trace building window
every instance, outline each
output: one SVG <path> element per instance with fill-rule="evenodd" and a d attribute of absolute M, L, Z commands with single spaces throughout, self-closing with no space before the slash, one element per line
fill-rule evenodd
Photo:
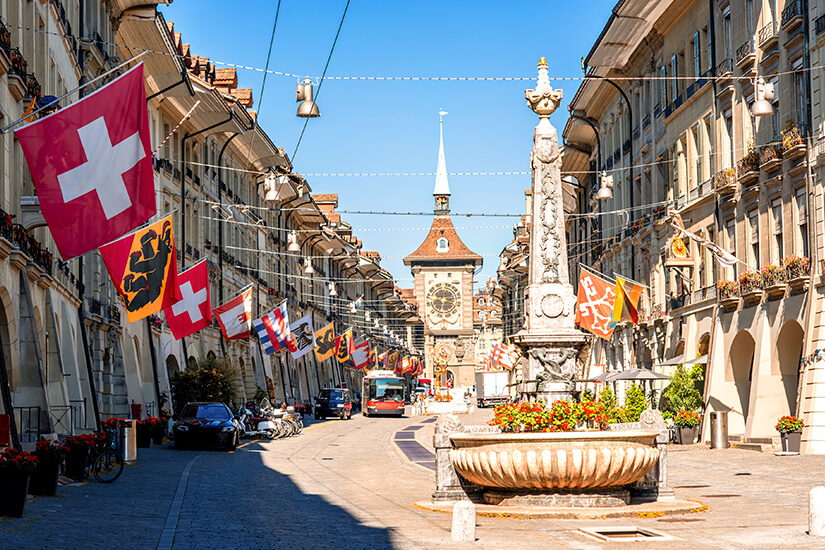
<path fill-rule="evenodd" d="M 703 34 L 704 34 L 707 47 L 707 67 L 708 73 L 712 75 L 712 71 L 713 69 L 712 65 L 713 59 L 713 42 L 712 35 L 707 31 L 710 27 L 710 23 L 708 23 L 708 26 L 703 29 Z"/>
<path fill-rule="evenodd" d="M 758 209 L 750 210 L 747 215 L 749 224 L 750 240 L 750 264 L 757 269 L 760 269 L 759 240 L 759 236 Z"/>
<path fill-rule="evenodd" d="M 782 200 L 778 198 L 771 201 L 773 239 L 772 261 L 778 263 L 784 257 L 783 242 L 782 215 Z"/>
<path fill-rule="evenodd" d="M 694 77 L 698 80 L 701 74 L 701 51 L 700 34 L 698 30 L 694 35 L 693 44 L 694 68 Z"/>
<path fill-rule="evenodd" d="M 773 77 L 771 80 L 775 90 L 774 99 L 772 103 L 773 109 L 773 113 L 771 116 L 771 133 L 770 140 L 775 143 L 780 142 L 781 138 L 780 118 L 779 99 L 779 86 L 778 77 Z"/>
<path fill-rule="evenodd" d="M 674 54 L 671 59 L 671 101 L 675 101 L 679 95 L 678 88 L 678 66 L 677 55 Z"/>
<path fill-rule="evenodd" d="M 732 59 L 732 38 L 731 21 L 730 8 L 728 7 L 725 11 L 723 21 L 723 25 L 724 55 L 726 59 Z"/>
<path fill-rule="evenodd" d="M 666 66 L 662 65 L 659 69 L 659 104 L 663 110 L 667 102 L 667 92 L 666 94 L 667 81 Z"/>
<path fill-rule="evenodd" d="M 729 163 L 727 167 L 732 169 L 735 165 L 735 161 L 734 157 L 735 151 L 734 145 L 733 124 L 733 118 L 732 111 L 729 110 L 724 113 L 726 135 L 728 147 L 727 156 Z"/>
<path fill-rule="evenodd" d="M 798 254 L 808 257 L 808 223 L 807 208 L 806 193 L 804 188 L 796 191 L 795 199 L 796 201 L 796 212 L 798 217 L 796 221 L 798 229 L 797 242 L 795 248 Z"/>
<path fill-rule="evenodd" d="M 448 239 L 442 237 L 437 240 L 437 244 L 436 253 L 445 253 L 449 252 L 449 244 Z"/>
<path fill-rule="evenodd" d="M 794 104 L 794 123 L 800 130 L 804 129 L 806 96 L 805 95 L 805 71 L 802 70 L 802 60 L 800 59 L 793 63 L 793 82 Z"/>

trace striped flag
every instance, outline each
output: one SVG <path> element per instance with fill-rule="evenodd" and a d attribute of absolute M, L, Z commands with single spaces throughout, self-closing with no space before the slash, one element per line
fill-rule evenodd
<path fill-rule="evenodd" d="M 616 276 L 615 299 L 612 320 L 609 326 L 614 327 L 619 323 L 628 320 L 638 325 L 638 305 L 642 290 L 642 286 L 624 278 Z"/>
<path fill-rule="evenodd" d="M 291 336 L 286 305 L 286 300 L 271 313 L 259 319 L 253 321 L 253 323 L 266 353 L 271 354 L 284 348 L 288 349 L 293 352 L 297 350 Z"/>

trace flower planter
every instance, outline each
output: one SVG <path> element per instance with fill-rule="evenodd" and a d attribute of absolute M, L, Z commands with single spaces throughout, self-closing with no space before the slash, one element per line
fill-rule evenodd
<path fill-rule="evenodd" d="M 802 275 L 797 277 L 793 278 L 788 281 L 788 285 L 795 291 L 803 291 L 806 289 L 809 278 L 808 275 Z"/>
<path fill-rule="evenodd" d="M 15 517 L 22 517 L 24 512 L 27 497 L 30 478 L 30 473 L 25 471 L 4 469 L 0 471 L 0 501 L 0 516 Z"/>
<path fill-rule="evenodd" d="M 800 453 L 802 431 L 801 431 L 785 432 L 780 434 L 781 438 L 782 450 L 784 452 L 793 452 Z"/>
<path fill-rule="evenodd" d="M 165 427 L 161 424 L 152 430 L 151 435 L 152 440 L 154 445 L 162 445 L 165 435 Z"/>
<path fill-rule="evenodd" d="M 136 435 L 136 446 L 139 448 L 147 448 L 151 447 L 152 441 L 152 432 L 148 430 L 144 430 L 138 429 Z"/>
<path fill-rule="evenodd" d="M 747 305 L 753 305 L 757 303 L 761 302 L 763 295 L 763 290 L 760 288 L 756 288 L 743 293 L 742 292 L 742 297 L 744 301 Z"/>
<path fill-rule="evenodd" d="M 658 461 L 659 451 L 654 444 L 659 430 L 634 430 L 625 431 L 563 432 L 539 433 L 458 433 L 450 436 L 454 448 L 451 452 L 451 461 L 457 472 L 470 481 L 484 487 L 521 490 L 547 489 L 552 490 L 613 488 L 632 483 L 644 477 Z"/>
<path fill-rule="evenodd" d="M 55 496 L 57 492 L 60 460 L 53 458 L 44 458 L 38 455 L 38 465 L 32 474 L 28 489 L 29 494 L 33 495 L 48 496 Z"/>
<path fill-rule="evenodd" d="M 678 439 L 680 444 L 685 445 L 693 445 L 696 434 L 696 427 L 688 427 L 678 426 L 677 429 L 677 433 Z"/>
<path fill-rule="evenodd" d="M 739 297 L 737 296 L 735 297 L 729 297 L 723 298 L 719 300 L 720 305 L 730 312 L 738 308 L 739 302 Z"/>
<path fill-rule="evenodd" d="M 77 482 L 83 481 L 86 476 L 85 472 L 88 454 L 88 450 L 79 451 L 75 450 L 67 454 L 65 458 L 65 475 Z"/>
<path fill-rule="evenodd" d="M 785 293 L 787 285 L 784 283 L 777 283 L 765 287 L 765 291 L 768 295 L 769 299 L 775 299 L 783 297 Z"/>

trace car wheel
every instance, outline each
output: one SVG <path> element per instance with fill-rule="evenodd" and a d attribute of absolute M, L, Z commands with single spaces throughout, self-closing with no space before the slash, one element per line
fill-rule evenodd
<path fill-rule="evenodd" d="M 315 421 L 316 420 L 320 420 L 320 416 L 317 412 L 314 416 Z"/>
<path fill-rule="evenodd" d="M 186 449 L 186 446 L 184 442 L 180 440 L 176 439 L 174 444 L 174 448 L 177 450 L 182 450 Z"/>

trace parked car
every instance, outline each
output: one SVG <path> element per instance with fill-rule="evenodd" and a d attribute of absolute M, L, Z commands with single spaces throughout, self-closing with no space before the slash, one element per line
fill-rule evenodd
<path fill-rule="evenodd" d="M 179 419 L 173 428 L 173 432 L 176 448 L 184 448 L 189 446 L 204 445 L 223 448 L 234 451 L 237 447 L 240 436 L 240 429 L 231 410 L 224 403 L 206 403 L 196 402 L 186 404 L 182 410 Z"/>
<path fill-rule="evenodd" d="M 337 416 L 342 419 L 351 419 L 353 405 L 350 390 L 345 388 L 334 388 L 330 389 L 322 389 L 316 399 L 316 403 L 314 417 L 316 420 L 325 418 L 329 416 Z"/>

